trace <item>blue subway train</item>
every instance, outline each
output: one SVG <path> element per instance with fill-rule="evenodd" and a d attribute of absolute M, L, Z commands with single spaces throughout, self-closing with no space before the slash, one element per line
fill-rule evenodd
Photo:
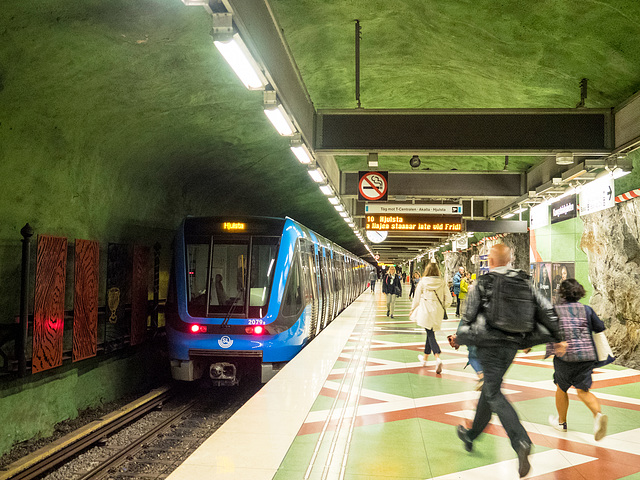
<path fill-rule="evenodd" d="M 251 217 L 188 217 L 182 224 L 175 238 L 174 257 L 166 309 L 166 327 L 173 378 L 186 381 L 210 378 L 214 385 L 235 385 L 243 375 L 259 374 L 264 383 L 273 376 L 365 289 L 372 266 L 366 262 L 289 218 Z"/>

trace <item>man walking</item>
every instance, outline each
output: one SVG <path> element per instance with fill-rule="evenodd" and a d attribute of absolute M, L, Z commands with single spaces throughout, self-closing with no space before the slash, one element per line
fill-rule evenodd
<path fill-rule="evenodd" d="M 458 272 L 454 275 L 453 280 L 453 292 L 456 296 L 456 312 L 455 314 L 458 318 L 460 315 L 460 289 L 461 279 L 463 278 L 465 270 L 463 266 L 460 266 Z"/>
<path fill-rule="evenodd" d="M 524 272 L 507 267 L 511 260 L 511 251 L 504 243 L 492 246 L 488 258 L 490 273 L 480 277 L 467 297 L 467 305 L 457 333 L 456 343 L 477 346 L 477 355 L 483 368 L 484 382 L 471 429 L 458 425 L 457 433 L 468 453 L 472 450 L 474 441 L 489 423 L 493 411 L 497 414 L 518 457 L 520 477 L 526 476 L 530 469 L 528 457 L 531 450 L 531 441 L 514 408 L 501 392 L 502 379 L 515 357 L 517 350 L 549 341 L 556 341 L 556 355 L 563 355 L 567 344 L 561 339 L 558 321 L 549 302 L 529 284 L 527 276 Z M 538 323 L 546 327 L 547 332 L 538 327 Z"/>

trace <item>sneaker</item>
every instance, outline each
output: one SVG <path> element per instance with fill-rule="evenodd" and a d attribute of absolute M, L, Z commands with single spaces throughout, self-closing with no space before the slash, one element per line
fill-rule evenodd
<path fill-rule="evenodd" d="M 516 452 L 518 456 L 518 460 L 519 464 L 518 471 L 520 477 L 526 476 L 529 472 L 531 466 L 528 457 L 530 453 L 531 449 L 531 444 L 524 441 L 520 441 Z"/>
<path fill-rule="evenodd" d="M 392 314 L 391 313 L 390 318 L 394 318 L 394 315 Z"/>
<path fill-rule="evenodd" d="M 561 423 L 559 422 L 559 418 L 556 414 L 556 416 L 550 415 L 548 418 L 549 424 L 555 429 L 561 432 L 567 432 L 567 423 L 565 422 Z"/>
<path fill-rule="evenodd" d="M 607 415 L 599 413 L 595 416 L 594 423 L 594 437 L 597 442 L 606 436 L 607 427 L 608 419 Z"/>
<path fill-rule="evenodd" d="M 457 425 L 457 434 L 459 438 L 463 441 L 464 447 L 467 452 L 471 452 L 473 447 L 473 442 L 468 436 L 468 429 L 461 425 Z"/>
<path fill-rule="evenodd" d="M 418 359 L 421 363 L 423 368 L 426 364 L 427 360 L 426 360 L 425 356 L 420 354 L 419 356 L 418 354 Z"/>
<path fill-rule="evenodd" d="M 436 374 L 440 374 L 442 371 L 442 367 L 443 363 L 438 357 L 436 360 L 436 371 L 435 369 Z"/>

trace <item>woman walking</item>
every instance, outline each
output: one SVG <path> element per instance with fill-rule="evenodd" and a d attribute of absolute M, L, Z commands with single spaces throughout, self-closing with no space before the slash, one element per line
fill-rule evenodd
<path fill-rule="evenodd" d="M 387 315 L 394 319 L 394 310 L 396 297 L 400 297 L 402 294 L 402 287 L 400 277 L 396 274 L 396 270 L 394 266 L 391 266 L 383 281 L 382 289 L 384 294 L 386 294 Z"/>
<path fill-rule="evenodd" d="M 411 290 L 410 288 L 409 298 L 413 298 L 415 293 L 416 286 L 420 279 L 420 275 L 418 272 L 414 272 L 410 282 L 411 282 Z"/>
<path fill-rule="evenodd" d="M 445 305 L 449 305 L 452 301 L 452 297 L 446 282 L 440 276 L 439 268 L 436 263 L 429 263 L 424 272 L 423 276 L 417 285 L 410 313 L 410 319 L 426 330 L 427 336 L 424 349 L 424 355 L 418 355 L 418 359 L 425 367 L 429 353 L 433 353 L 436 359 L 436 374 L 440 374 L 442 370 L 442 362 L 439 357 L 441 350 L 438 344 L 435 336 L 435 332 L 441 330 L 441 325 L 445 312 Z"/>
<path fill-rule="evenodd" d="M 583 286 L 574 279 L 563 280 L 558 289 L 558 295 L 560 302 L 554 308 L 558 317 L 563 336 L 568 344 L 566 352 L 562 357 L 554 356 L 554 372 L 553 379 L 557 387 L 555 399 L 558 415 L 549 417 L 550 423 L 556 430 L 567 432 L 567 416 L 569 401 L 567 391 L 572 385 L 576 388 L 578 397 L 591 411 L 594 417 L 594 436 L 596 441 L 602 439 L 606 434 L 608 417 L 602 414 L 599 401 L 589 390 L 592 384 L 592 374 L 594 366 L 597 360 L 597 356 L 592 338 L 592 332 L 601 332 L 605 330 L 605 325 L 591 308 L 578 302 L 586 294 Z M 547 346 L 547 353 L 552 355 L 553 349 L 552 344 Z"/>

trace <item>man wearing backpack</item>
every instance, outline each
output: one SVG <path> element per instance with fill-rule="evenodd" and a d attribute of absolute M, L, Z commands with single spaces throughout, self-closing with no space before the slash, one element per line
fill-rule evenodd
<path fill-rule="evenodd" d="M 460 344 L 477 346 L 477 355 L 484 370 L 484 382 L 472 426 L 469 430 L 462 425 L 457 426 L 457 433 L 468 453 L 472 450 L 474 441 L 483 431 L 491 419 L 492 411 L 497 414 L 518 456 L 520 477 L 524 477 L 530 470 L 529 456 L 531 449 L 531 440 L 520 422 L 515 410 L 501 392 L 502 379 L 519 349 L 550 341 L 556 342 L 556 355 L 563 356 L 567 343 L 562 341 L 558 321 L 548 300 L 530 285 L 527 273 L 507 267 L 511 260 L 511 251 L 505 244 L 497 244 L 491 248 L 488 258 L 490 273 L 477 279 L 476 286 L 467 297 L 467 305 L 458 329 L 456 341 Z"/>

